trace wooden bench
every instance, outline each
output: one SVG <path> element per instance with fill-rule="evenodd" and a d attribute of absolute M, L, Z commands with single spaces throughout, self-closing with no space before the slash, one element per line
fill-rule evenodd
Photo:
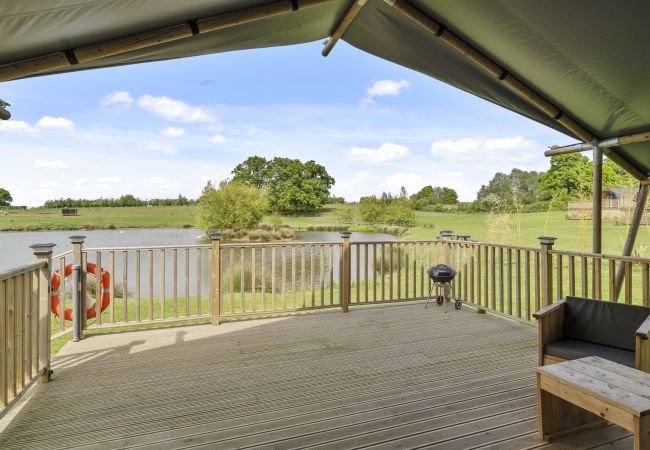
<path fill-rule="evenodd" d="M 650 450 L 650 374 L 597 357 L 588 357 L 537 368 L 539 428 L 540 437 L 548 441 L 574 433 L 606 424 L 603 419 L 616 424 L 634 433 L 634 450 Z"/>

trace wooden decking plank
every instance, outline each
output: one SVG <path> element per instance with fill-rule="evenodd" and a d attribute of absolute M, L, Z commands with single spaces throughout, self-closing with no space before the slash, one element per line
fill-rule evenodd
<path fill-rule="evenodd" d="M 291 447 L 319 445 L 331 448 L 346 448 L 358 442 L 383 446 L 442 446 L 510 444 L 534 436 L 536 336 L 532 328 L 468 310 L 445 313 L 433 307 L 425 312 L 422 302 L 399 305 L 356 307 L 348 314 L 330 312 L 210 326 L 189 327 L 94 337 L 66 347 L 54 361 L 55 381 L 34 387 L 12 421 L 0 421 L 0 448 L 152 448 L 260 446 Z M 93 386 L 92 395 L 78 386 Z M 625 436 L 611 434 L 612 442 Z"/>

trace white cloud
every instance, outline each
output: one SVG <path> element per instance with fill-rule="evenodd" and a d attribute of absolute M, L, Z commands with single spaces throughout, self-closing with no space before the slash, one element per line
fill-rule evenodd
<path fill-rule="evenodd" d="M 389 191 L 395 194 L 399 194 L 401 187 L 405 187 L 409 195 L 418 191 L 426 184 L 423 177 L 417 173 L 398 172 L 388 175 L 385 179 L 385 185 Z"/>
<path fill-rule="evenodd" d="M 80 186 L 84 185 L 88 183 L 88 179 L 86 178 L 79 178 L 81 179 L 77 179 L 74 183 L 75 185 Z"/>
<path fill-rule="evenodd" d="M 161 143 L 154 142 L 147 145 L 148 149 L 153 151 L 168 155 L 174 155 L 178 154 L 178 150 L 173 144 Z"/>
<path fill-rule="evenodd" d="M 46 181 L 44 182 L 40 182 L 38 186 L 41 188 L 53 188 L 60 187 L 60 183 L 58 182 L 50 182 Z"/>
<path fill-rule="evenodd" d="M 403 145 L 388 143 L 384 143 L 378 149 L 370 148 L 354 147 L 350 150 L 350 154 L 354 159 L 371 163 L 381 163 L 401 161 L 408 157 L 410 153 L 408 148 Z"/>
<path fill-rule="evenodd" d="M 452 162 L 471 161 L 490 161 L 504 159 L 520 161 L 526 161 L 535 158 L 542 149 L 532 141 L 525 139 L 521 136 L 517 136 L 510 138 L 498 138 L 470 137 L 454 140 L 448 140 L 434 141 L 431 145 L 431 154 L 436 157 Z"/>
<path fill-rule="evenodd" d="M 33 164 L 34 168 L 57 169 L 67 169 L 68 165 L 64 161 L 60 160 L 36 160 Z"/>
<path fill-rule="evenodd" d="M 169 189 L 172 188 L 178 188 L 179 185 L 171 182 L 168 178 L 162 177 L 152 176 L 154 177 L 150 177 L 144 178 L 141 182 L 141 184 L 147 186 L 153 186 L 165 188 Z"/>
<path fill-rule="evenodd" d="M 23 121 L 10 120 L 8 121 L 0 121 L 0 131 L 3 131 L 16 133 L 33 134 L 38 133 L 39 130 L 36 128 Z"/>
<path fill-rule="evenodd" d="M 43 116 L 36 124 L 37 127 L 47 129 L 54 129 L 70 131 L 74 130 L 74 122 L 68 119 L 61 117 L 57 117 Z"/>
<path fill-rule="evenodd" d="M 217 135 L 215 135 L 210 138 L 210 141 L 216 144 L 222 144 L 226 141 L 225 137 L 219 134 Z"/>
<path fill-rule="evenodd" d="M 184 136 L 185 134 L 185 129 L 176 127 L 168 127 L 161 131 L 161 132 L 164 136 L 169 137 L 175 138 Z"/>
<path fill-rule="evenodd" d="M 177 120 L 188 123 L 201 122 L 209 123 L 213 122 L 217 119 L 201 107 L 192 106 L 180 100 L 175 100 L 165 96 L 158 96 L 144 95 L 138 99 L 138 106 L 155 114 L 167 120 Z"/>
<path fill-rule="evenodd" d="M 108 94 L 100 101 L 100 105 L 105 107 L 112 106 L 117 106 L 126 109 L 130 108 L 132 105 L 134 100 L 128 91 L 116 91 Z"/>
<path fill-rule="evenodd" d="M 402 89 L 409 87 L 410 83 L 403 78 L 398 81 L 388 80 L 379 80 L 374 82 L 371 86 L 366 89 L 366 97 L 362 101 L 362 105 L 365 106 L 374 102 L 375 97 L 390 96 L 398 96 Z"/>

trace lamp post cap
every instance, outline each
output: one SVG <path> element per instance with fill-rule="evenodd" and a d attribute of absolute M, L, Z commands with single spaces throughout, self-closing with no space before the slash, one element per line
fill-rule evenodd
<path fill-rule="evenodd" d="M 340 234 L 342 238 L 350 238 L 351 234 L 351 232 L 349 231 L 341 231 Z"/>
<path fill-rule="evenodd" d="M 70 239 L 72 244 L 79 244 L 83 243 L 86 237 L 87 236 L 81 235 L 72 235 L 74 236 L 69 236 L 69 240 Z"/>
<path fill-rule="evenodd" d="M 218 232 L 213 232 L 209 235 L 211 240 L 220 240 L 221 236 L 222 235 Z"/>
<path fill-rule="evenodd" d="M 548 244 L 552 245 L 554 243 L 557 238 L 555 237 L 545 236 L 541 236 L 537 238 L 539 240 L 541 244 Z"/>

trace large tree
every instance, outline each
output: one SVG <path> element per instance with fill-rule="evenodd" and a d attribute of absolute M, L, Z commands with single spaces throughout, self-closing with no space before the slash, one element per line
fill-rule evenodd
<path fill-rule="evenodd" d="M 335 181 L 328 173 L 325 167 L 311 160 L 304 163 L 297 159 L 281 158 L 277 157 L 269 161 L 261 157 L 253 156 L 236 166 L 233 172 L 233 181 L 242 183 L 266 191 L 270 209 L 277 212 L 292 213 L 317 209 L 328 202 L 330 189 Z"/>
<path fill-rule="evenodd" d="M 446 187 L 433 187 L 431 185 L 423 187 L 420 191 L 410 197 L 414 204 L 416 209 L 421 209 L 429 205 L 449 205 L 458 203 L 458 197 L 457 193 L 454 189 Z"/>
<path fill-rule="evenodd" d="M 552 156 L 550 162 L 550 168 L 544 175 L 541 180 L 542 187 L 546 190 L 552 192 L 564 192 L 570 197 L 577 197 L 591 194 L 592 188 L 592 183 L 593 165 L 587 157 L 579 153 L 568 154 Z"/>
<path fill-rule="evenodd" d="M 235 181 L 230 182 L 226 181 L 219 184 L 219 189 L 206 189 L 198 204 L 197 225 L 207 232 L 227 228 L 252 228 L 258 225 L 262 219 L 266 209 L 265 199 L 262 191 Z"/>
<path fill-rule="evenodd" d="M 483 185 L 478 192 L 475 204 L 480 210 L 488 211 L 493 210 L 512 210 L 517 205 L 523 205 L 532 203 L 544 199 L 547 194 L 543 193 L 540 186 L 540 178 L 543 174 L 539 172 L 531 171 L 525 171 L 515 168 L 508 174 L 497 172 L 487 185 Z"/>
<path fill-rule="evenodd" d="M 9 206 L 13 200 L 13 199 L 9 191 L 3 188 L 0 188 L 0 206 Z"/>

